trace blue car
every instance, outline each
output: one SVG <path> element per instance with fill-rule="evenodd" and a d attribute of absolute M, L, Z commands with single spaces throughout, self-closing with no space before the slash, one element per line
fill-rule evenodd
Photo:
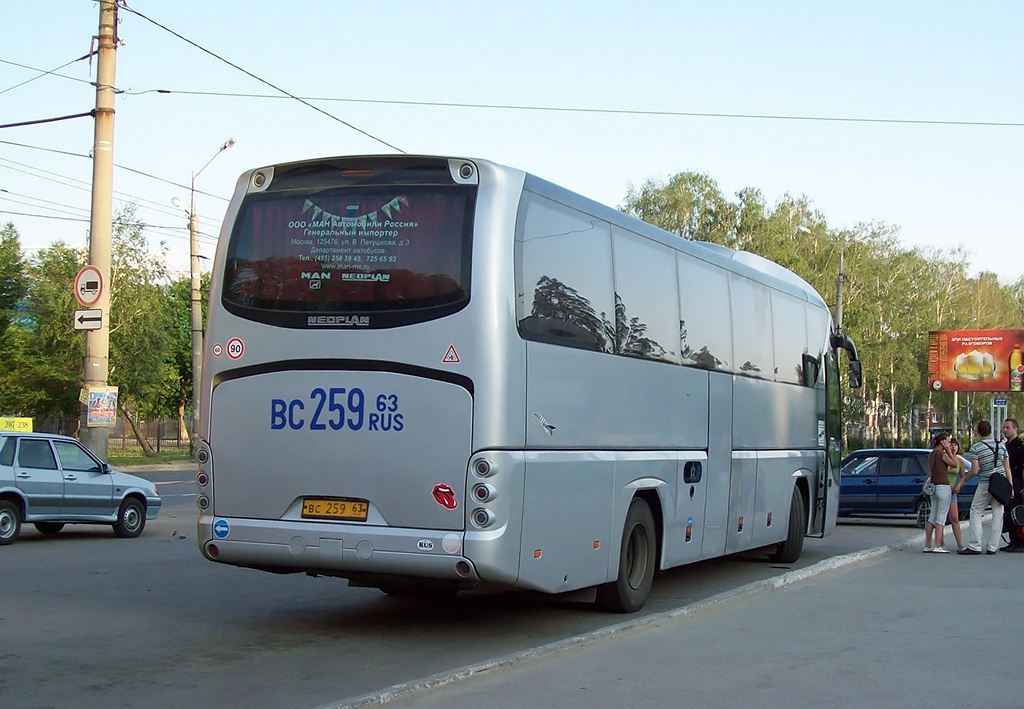
<path fill-rule="evenodd" d="M 839 515 L 915 515 L 918 528 L 924 528 L 930 508 L 930 500 L 921 491 L 927 472 L 929 449 L 862 449 L 849 454 L 841 463 L 841 479 L 839 503 Z M 978 483 L 977 475 L 961 491 L 957 497 L 960 519 L 967 519 L 972 498 Z"/>

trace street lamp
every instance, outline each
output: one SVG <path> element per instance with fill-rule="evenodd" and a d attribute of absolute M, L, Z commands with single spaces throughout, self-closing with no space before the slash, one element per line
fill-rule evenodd
<path fill-rule="evenodd" d="M 194 438 L 198 429 L 199 397 L 201 380 L 203 341 L 201 303 L 201 278 L 199 260 L 198 226 L 195 204 L 195 180 L 212 162 L 221 152 L 233 146 L 236 142 L 234 138 L 230 138 L 221 145 L 217 151 L 200 170 L 192 173 L 190 187 L 190 206 L 187 210 L 190 240 L 191 309 L 192 410 L 192 422 L 190 437 L 194 448 Z M 172 205 L 184 209 L 179 199 L 173 198 Z"/>

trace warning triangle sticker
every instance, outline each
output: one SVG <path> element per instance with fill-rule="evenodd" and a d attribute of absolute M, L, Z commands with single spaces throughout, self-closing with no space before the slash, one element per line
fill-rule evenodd
<path fill-rule="evenodd" d="M 449 364 L 460 363 L 461 361 L 459 356 L 452 343 L 448 348 L 443 358 L 442 359 L 442 363 Z"/>

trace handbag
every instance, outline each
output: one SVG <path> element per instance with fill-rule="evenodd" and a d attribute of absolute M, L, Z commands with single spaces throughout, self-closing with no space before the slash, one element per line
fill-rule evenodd
<path fill-rule="evenodd" d="M 997 472 L 993 472 L 989 479 L 988 491 L 992 498 L 1000 504 L 1005 506 L 1012 500 L 1013 490 L 1011 485 L 1004 475 Z"/>
<path fill-rule="evenodd" d="M 1011 511 L 1011 518 L 1014 524 L 1018 526 L 1024 526 L 1024 505 L 1016 505 Z"/>
<path fill-rule="evenodd" d="M 1012 500 L 1013 492 L 1012 486 L 1004 475 L 994 470 L 990 476 L 989 481 L 988 491 L 991 497 L 1000 504 L 1006 506 Z M 998 467 L 998 446 L 987 446 L 993 451 L 993 468 Z"/>
<path fill-rule="evenodd" d="M 922 494 L 926 496 L 933 496 L 935 492 L 936 486 L 934 482 L 931 478 L 927 478 L 924 483 L 922 489 Z"/>

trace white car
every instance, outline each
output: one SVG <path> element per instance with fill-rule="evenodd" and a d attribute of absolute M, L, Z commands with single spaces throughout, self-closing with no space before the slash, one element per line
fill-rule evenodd
<path fill-rule="evenodd" d="M 0 545 L 9 545 L 17 539 L 22 522 L 32 523 L 43 534 L 56 534 L 67 524 L 110 524 L 118 537 L 133 538 L 141 535 L 147 520 L 157 519 L 161 503 L 156 485 L 142 478 L 112 470 L 108 464 L 102 462 L 73 437 L 36 433 L 0 433 Z"/>

